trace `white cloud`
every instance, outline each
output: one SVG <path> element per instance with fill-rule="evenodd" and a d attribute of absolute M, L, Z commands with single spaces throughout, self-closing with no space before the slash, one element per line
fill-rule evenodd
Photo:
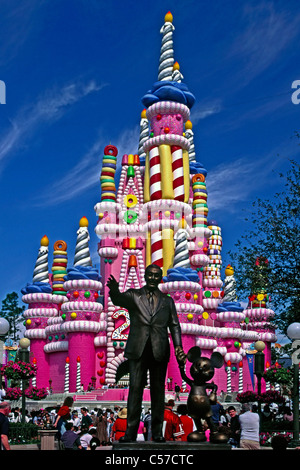
<path fill-rule="evenodd" d="M 241 158 L 224 163 L 215 167 L 209 172 L 207 177 L 208 205 L 212 208 L 214 212 L 221 211 L 232 214 L 241 210 L 241 203 L 255 198 L 261 188 L 265 186 L 266 180 L 271 187 L 272 182 L 271 175 L 274 168 L 279 162 L 274 161 L 274 154 L 258 158 Z"/>
<path fill-rule="evenodd" d="M 300 15 L 290 10 L 281 11 L 275 8 L 276 3 L 270 2 L 262 2 L 254 5 L 250 4 L 246 4 L 244 8 L 244 15 L 239 22 L 245 25 L 240 35 L 237 35 L 230 51 L 229 58 L 232 58 L 241 60 L 241 66 L 240 73 L 235 77 L 240 80 L 240 84 L 244 85 L 263 72 L 276 61 L 279 56 L 297 35 L 299 31 L 300 19 Z"/>
<path fill-rule="evenodd" d="M 13 151 L 18 149 L 20 145 L 24 145 L 24 141 L 32 136 L 35 131 L 44 123 L 50 123 L 60 119 L 65 112 L 73 105 L 91 93 L 101 90 L 106 84 L 98 84 L 92 80 L 86 84 L 78 83 L 72 83 L 67 85 L 60 89 L 54 89 L 48 90 L 31 105 L 29 105 L 22 109 L 15 118 L 11 120 L 11 128 L 0 140 L 0 161 L 5 159 Z"/>
<path fill-rule="evenodd" d="M 215 100 L 210 102 L 205 103 L 201 102 L 201 104 L 195 106 L 192 111 L 191 114 L 191 120 L 193 124 L 195 124 L 199 121 L 208 117 L 212 115 L 217 114 L 222 111 L 222 105 L 220 101 L 219 100 Z"/>
<path fill-rule="evenodd" d="M 106 145 L 111 144 L 116 146 L 118 150 L 118 161 L 121 161 L 124 154 L 136 154 L 138 149 L 139 137 L 139 128 L 137 125 L 135 128 L 123 131 L 116 139 L 115 142 L 109 142 L 100 135 L 88 151 L 68 173 L 59 180 L 47 188 L 43 194 L 39 194 L 37 205 L 48 206 L 54 206 L 66 201 L 70 200 L 83 193 L 90 188 L 96 185 L 100 185 L 100 178 L 102 163 L 101 157 Z M 120 162 L 118 168 L 120 169 Z"/>

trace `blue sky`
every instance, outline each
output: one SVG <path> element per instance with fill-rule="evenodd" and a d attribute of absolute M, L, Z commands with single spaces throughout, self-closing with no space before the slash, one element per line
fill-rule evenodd
<path fill-rule="evenodd" d="M 141 98 L 157 79 L 161 38 L 160 29 L 169 10 L 173 13 L 175 59 L 179 62 L 184 81 L 197 99 L 191 111 L 197 159 L 209 171 L 207 177 L 209 217 L 215 219 L 222 228 L 224 266 L 230 262 L 226 254 L 245 230 L 244 219 L 255 197 L 270 197 L 281 188 L 276 171 L 286 171 L 288 158 L 299 159 L 299 145 L 293 134 L 299 127 L 300 106 L 292 103 L 292 82 L 300 78 L 300 6 L 298 1 L 180 1 L 78 0 L 24 1 L 0 0 L 1 29 L 0 34 L 0 79 L 6 83 L 6 104 L 0 106 L 0 202 L 1 208 L 0 243 L 1 275 L 0 288 L 1 300 L 11 291 L 19 292 L 31 280 L 41 238 L 46 234 L 50 240 L 49 265 L 51 270 L 53 245 L 56 240 L 65 240 L 68 245 L 69 264 L 73 263 L 77 231 L 80 218 L 85 215 L 89 220 L 90 246 L 93 262 L 98 266 L 95 205 L 100 199 L 100 174 L 104 147 L 111 143 L 119 148 L 119 161 L 124 153 L 137 153 L 138 147 L 140 114 L 143 108 Z"/>

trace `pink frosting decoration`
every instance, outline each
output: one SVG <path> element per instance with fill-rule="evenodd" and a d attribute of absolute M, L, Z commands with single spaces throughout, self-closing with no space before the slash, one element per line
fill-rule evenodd
<path fill-rule="evenodd" d="M 164 115 L 158 114 L 151 119 L 151 129 L 155 136 L 163 134 L 175 134 L 182 135 L 184 126 L 182 115 L 178 114 L 168 115 Z"/>

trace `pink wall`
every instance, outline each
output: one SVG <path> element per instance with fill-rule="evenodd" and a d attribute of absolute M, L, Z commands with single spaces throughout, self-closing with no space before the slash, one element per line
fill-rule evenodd
<path fill-rule="evenodd" d="M 68 339 L 69 341 L 69 351 L 68 356 L 70 360 L 70 384 L 69 388 L 70 392 L 76 392 L 77 370 L 77 361 L 78 355 L 80 358 L 81 382 L 86 390 L 88 386 L 91 381 L 91 377 L 95 376 L 95 355 L 94 340 L 95 334 L 87 332 L 78 332 L 76 333 L 69 333 Z"/>

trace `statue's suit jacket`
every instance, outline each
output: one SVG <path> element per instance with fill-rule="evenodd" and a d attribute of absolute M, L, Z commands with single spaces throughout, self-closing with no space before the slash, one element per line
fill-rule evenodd
<path fill-rule="evenodd" d="M 114 304 L 127 309 L 130 316 L 130 330 L 124 354 L 126 358 L 136 360 L 140 358 L 148 339 L 151 338 L 152 349 L 155 360 L 160 361 L 168 361 L 170 356 L 170 348 L 168 336 L 168 328 L 170 331 L 174 346 L 182 346 L 181 337 L 181 329 L 173 299 L 169 296 L 162 293 L 158 288 L 155 292 L 158 298 L 155 310 L 152 315 L 151 312 L 146 290 L 144 287 L 139 289 L 130 289 L 123 293 L 118 290 L 110 289 L 110 295 L 111 299 Z"/>

